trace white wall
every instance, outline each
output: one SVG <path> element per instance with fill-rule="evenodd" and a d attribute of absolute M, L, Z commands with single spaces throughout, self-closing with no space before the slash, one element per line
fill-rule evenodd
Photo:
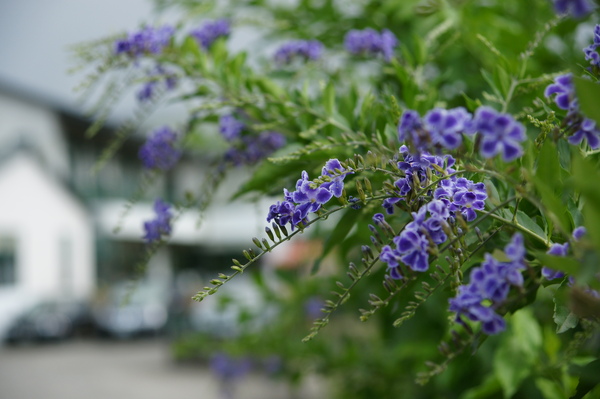
<path fill-rule="evenodd" d="M 68 175 L 68 161 L 66 145 L 61 132 L 61 128 L 56 113 L 48 109 L 28 103 L 24 101 L 20 101 L 13 96 L 5 96 L 0 93 L 0 149 L 13 147 L 18 140 L 25 140 L 36 145 L 43 157 L 42 161 L 47 163 L 53 172 L 63 177 Z"/>
<path fill-rule="evenodd" d="M 31 154 L 21 152 L 0 163 L 0 232 L 15 234 L 17 241 L 17 289 L 37 297 L 67 296 L 71 294 L 75 297 L 85 297 L 91 294 L 95 284 L 95 272 L 93 227 L 85 208 L 70 193 L 62 184 L 44 171 Z M 65 261 L 73 268 L 68 288 L 61 279 L 61 267 L 65 268 Z M 65 249 L 71 253 L 65 255 Z M 71 244 L 65 245 L 65 241 Z"/>

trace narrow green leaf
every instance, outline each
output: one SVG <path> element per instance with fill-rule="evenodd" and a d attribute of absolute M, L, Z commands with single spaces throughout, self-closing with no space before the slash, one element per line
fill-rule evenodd
<path fill-rule="evenodd" d="M 329 82 L 325 88 L 323 94 L 323 104 L 324 108 L 328 115 L 333 115 L 336 109 L 335 104 L 335 87 L 333 82 Z"/>
<path fill-rule="evenodd" d="M 600 124 L 600 107 L 597 106 L 600 102 L 600 85 L 590 80 L 579 77 L 573 77 L 575 88 L 581 111 L 588 117 L 594 120 L 598 124 Z"/>

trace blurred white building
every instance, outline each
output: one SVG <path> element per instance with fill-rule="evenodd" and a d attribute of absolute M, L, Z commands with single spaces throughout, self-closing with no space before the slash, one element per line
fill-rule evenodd
<path fill-rule="evenodd" d="M 58 121 L 54 113 L 15 98 L 4 96 L 0 98 L 0 217 L 0 337 L 13 317 L 35 302 L 47 298 L 58 298 L 87 299 L 95 286 L 94 229 L 90 215 L 83 203 L 65 184 L 64 176 L 67 172 L 67 160 L 63 142 L 58 131 Z"/>

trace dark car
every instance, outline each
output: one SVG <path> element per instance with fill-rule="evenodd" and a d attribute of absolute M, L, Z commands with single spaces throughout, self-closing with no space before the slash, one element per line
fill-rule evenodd
<path fill-rule="evenodd" d="M 63 301 L 57 300 L 55 301 L 45 301 L 37 304 L 18 317 L 8 330 L 5 338 L 8 343 L 13 343 L 29 341 L 52 341 L 61 340 L 74 336 L 72 335 L 89 333 L 92 327 L 91 319 L 88 306 L 82 302 Z"/>

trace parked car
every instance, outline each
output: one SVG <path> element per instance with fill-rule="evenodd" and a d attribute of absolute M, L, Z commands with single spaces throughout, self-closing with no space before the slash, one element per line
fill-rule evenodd
<path fill-rule="evenodd" d="M 167 311 L 168 295 L 162 287 L 154 284 L 121 282 L 111 287 L 100 301 L 94 305 L 92 313 L 96 328 L 100 333 L 119 338 L 126 338 L 146 334 L 155 334 L 160 332 L 164 329 L 168 316 Z"/>
<path fill-rule="evenodd" d="M 77 334 L 82 334 L 91 332 L 92 326 L 89 309 L 86 303 L 64 300 L 47 300 L 36 304 L 25 312 L 14 321 L 7 331 L 4 339 L 9 343 L 15 343 L 29 341 L 39 341 L 62 340 Z"/>

